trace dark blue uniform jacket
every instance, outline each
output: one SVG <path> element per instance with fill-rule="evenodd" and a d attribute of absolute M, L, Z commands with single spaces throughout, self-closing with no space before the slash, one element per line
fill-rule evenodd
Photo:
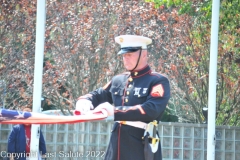
<path fill-rule="evenodd" d="M 102 88 L 100 88 L 80 98 L 86 98 L 92 101 L 93 105 L 95 107 L 104 102 L 109 102 L 115 106 L 114 117 L 114 121 L 140 121 L 148 123 L 154 120 L 160 121 L 162 115 L 165 109 L 167 104 L 170 97 L 170 87 L 169 80 L 164 76 L 158 73 L 152 72 L 149 66 L 147 66 L 141 70 L 132 72 L 127 72 L 113 77 L 111 81 Z M 121 124 L 115 122 L 112 132 L 110 143 L 107 150 L 105 160 L 144 160 L 144 156 L 142 138 L 144 133 L 143 129 L 138 128 L 127 125 Z M 161 145 L 155 154 L 154 160 L 161 160 Z"/>
<path fill-rule="evenodd" d="M 20 154 L 22 153 L 26 153 L 26 143 L 25 130 L 24 125 L 20 124 L 21 125 L 15 125 L 12 130 L 9 136 L 8 141 L 8 153 L 16 153 L 17 156 L 16 156 L 15 160 L 17 159 L 20 160 L 26 160 L 26 158 L 25 154 Z M 42 155 L 46 154 L 46 147 L 44 138 L 41 131 L 40 130 L 39 146 L 39 150 Z M 17 158 L 18 157 L 20 158 Z"/>

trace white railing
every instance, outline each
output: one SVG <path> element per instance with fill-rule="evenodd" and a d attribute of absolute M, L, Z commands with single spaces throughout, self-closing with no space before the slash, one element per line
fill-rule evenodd
<path fill-rule="evenodd" d="M 42 125 L 41 128 L 44 135 L 47 147 L 48 156 L 52 156 L 47 159 L 55 160 L 73 160 L 77 159 L 86 160 L 102 160 L 109 141 L 113 121 L 97 121 L 95 122 L 90 122 L 74 124 L 62 124 Z M 164 123 L 159 123 L 159 132 L 161 139 L 163 158 L 165 160 L 206 160 L 207 144 L 207 125 L 179 123 Z M 218 126 L 216 128 L 216 160 L 240 160 L 240 127 Z M 7 146 L 7 139 L 12 126 L 12 125 L 2 125 L 0 127 L 0 146 L 1 156 L 4 156 Z"/>

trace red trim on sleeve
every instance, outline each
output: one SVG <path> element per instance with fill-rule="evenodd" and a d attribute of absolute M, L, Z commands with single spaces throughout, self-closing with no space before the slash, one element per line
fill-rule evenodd
<path fill-rule="evenodd" d="M 123 112 L 127 112 L 131 110 L 139 110 L 141 114 L 146 114 L 141 105 L 136 105 L 132 107 L 131 107 L 126 110 L 114 110 L 114 113 L 120 112 L 125 113 Z"/>
<path fill-rule="evenodd" d="M 139 109 L 141 114 L 146 114 L 141 105 L 140 105 L 135 106 Z"/>
<path fill-rule="evenodd" d="M 104 85 L 103 89 L 106 90 L 107 87 L 108 89 L 108 87 L 111 83 L 111 81 L 109 82 L 108 83 Z"/>

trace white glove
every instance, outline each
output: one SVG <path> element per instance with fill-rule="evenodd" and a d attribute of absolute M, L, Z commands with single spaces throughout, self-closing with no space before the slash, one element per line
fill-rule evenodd
<path fill-rule="evenodd" d="M 108 116 L 114 116 L 114 106 L 107 102 L 105 102 L 97 106 L 94 110 L 94 111 L 98 111 L 104 109 L 108 112 Z"/>
<path fill-rule="evenodd" d="M 87 114 L 87 112 L 88 112 L 92 109 L 94 108 L 91 101 L 86 99 L 81 99 L 79 100 L 78 100 L 76 104 L 76 108 L 74 112 L 74 115 Z"/>

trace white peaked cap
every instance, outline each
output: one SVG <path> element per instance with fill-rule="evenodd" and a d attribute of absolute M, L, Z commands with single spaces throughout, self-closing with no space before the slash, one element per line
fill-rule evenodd
<path fill-rule="evenodd" d="M 152 42 L 152 40 L 150 38 L 142 36 L 132 35 L 120 35 L 122 36 L 115 37 L 115 42 L 121 45 L 121 49 L 131 47 L 138 47 L 143 49 L 147 49 L 147 45 L 151 44 Z M 124 53 L 119 53 L 119 54 L 123 54 Z M 123 52 L 125 53 L 127 52 Z"/>

